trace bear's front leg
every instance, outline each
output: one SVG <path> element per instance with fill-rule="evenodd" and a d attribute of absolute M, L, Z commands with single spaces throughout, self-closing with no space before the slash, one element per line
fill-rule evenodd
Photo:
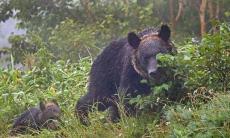
<path fill-rule="evenodd" d="M 109 116 L 108 117 L 109 121 L 113 122 L 111 123 L 115 123 L 119 122 L 120 118 L 119 110 L 117 106 L 116 105 L 112 105 L 114 106 L 109 107 L 108 112 L 109 110 Z"/>

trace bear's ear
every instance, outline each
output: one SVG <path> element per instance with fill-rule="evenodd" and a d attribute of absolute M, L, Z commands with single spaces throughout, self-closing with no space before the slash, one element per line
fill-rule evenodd
<path fill-rule="evenodd" d="M 128 41 L 129 45 L 133 47 L 134 49 L 138 48 L 139 45 L 141 40 L 140 39 L 134 32 L 130 32 L 128 35 Z"/>
<path fill-rule="evenodd" d="M 162 25 L 160 31 L 159 29 L 159 34 L 158 35 L 162 40 L 167 41 L 169 40 L 171 33 L 170 28 L 166 25 Z"/>
<path fill-rule="evenodd" d="M 55 104 L 58 105 L 58 103 L 56 99 L 52 99 L 51 101 Z"/>
<path fill-rule="evenodd" d="M 41 111 L 44 111 L 46 108 L 45 104 L 42 100 L 39 104 Z"/>

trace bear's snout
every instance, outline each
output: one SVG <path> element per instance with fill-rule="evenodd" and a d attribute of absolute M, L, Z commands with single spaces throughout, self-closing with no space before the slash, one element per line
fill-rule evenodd
<path fill-rule="evenodd" d="M 155 71 L 152 71 L 148 73 L 148 74 L 150 78 L 154 78 L 157 74 L 157 73 L 156 69 Z"/>
<path fill-rule="evenodd" d="M 147 69 L 148 76 L 151 78 L 155 76 L 157 71 L 157 60 L 153 57 L 151 57 L 148 62 Z"/>

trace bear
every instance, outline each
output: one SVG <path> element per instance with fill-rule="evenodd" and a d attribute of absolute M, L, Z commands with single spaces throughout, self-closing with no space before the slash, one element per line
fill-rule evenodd
<path fill-rule="evenodd" d="M 92 106 L 96 104 L 98 111 L 103 111 L 109 109 L 110 115 L 110 119 L 112 122 L 116 122 L 120 119 L 118 108 L 116 103 L 119 101 L 119 96 L 130 97 L 134 97 L 138 95 L 148 95 L 151 91 L 151 86 L 147 83 L 141 83 L 141 80 L 145 79 L 149 82 L 150 80 L 159 79 L 155 81 L 160 81 L 160 75 L 164 73 L 164 69 L 158 68 L 158 63 L 156 57 L 158 53 L 166 54 L 167 53 L 172 53 L 175 48 L 170 39 L 171 32 L 168 25 L 162 25 L 159 30 L 153 28 L 149 28 L 142 31 L 138 33 L 132 32 L 128 33 L 127 37 L 113 41 L 101 52 L 94 61 L 89 75 L 89 80 L 88 89 L 87 93 L 78 100 L 75 109 L 75 115 L 79 118 L 81 123 L 85 125 L 89 125 L 88 114 L 92 110 Z M 126 102 L 124 102 L 127 113 L 132 113 L 133 107 Z"/>
<path fill-rule="evenodd" d="M 42 101 L 39 103 L 39 107 L 32 107 L 27 110 L 17 117 L 14 122 L 11 130 L 10 135 L 24 134 L 28 132 L 34 132 L 30 130 L 33 130 L 39 132 L 42 128 L 46 128 L 52 130 L 57 130 L 58 128 L 58 121 L 60 121 L 61 110 L 56 100 L 53 100 L 49 101 Z"/>

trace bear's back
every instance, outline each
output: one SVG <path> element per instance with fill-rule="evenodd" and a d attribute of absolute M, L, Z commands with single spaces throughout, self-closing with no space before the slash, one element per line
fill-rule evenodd
<path fill-rule="evenodd" d="M 90 73 L 89 87 L 89 91 L 93 91 L 98 94 L 101 93 L 104 93 L 100 95 L 108 94 L 112 94 L 116 92 L 119 85 L 120 84 L 121 74 L 124 67 L 124 58 L 128 55 L 130 55 L 131 51 L 126 49 L 130 48 L 127 43 L 127 39 L 123 37 L 123 39 L 116 40 L 111 42 L 97 57 L 93 63 Z M 102 92 L 105 91 L 107 92 Z"/>
<path fill-rule="evenodd" d="M 38 121 L 36 119 L 38 114 L 41 112 L 40 109 L 33 107 L 34 108 L 30 108 L 23 113 L 18 117 L 16 119 L 14 122 L 13 128 L 17 127 L 18 126 L 22 126 L 35 123 Z"/>

